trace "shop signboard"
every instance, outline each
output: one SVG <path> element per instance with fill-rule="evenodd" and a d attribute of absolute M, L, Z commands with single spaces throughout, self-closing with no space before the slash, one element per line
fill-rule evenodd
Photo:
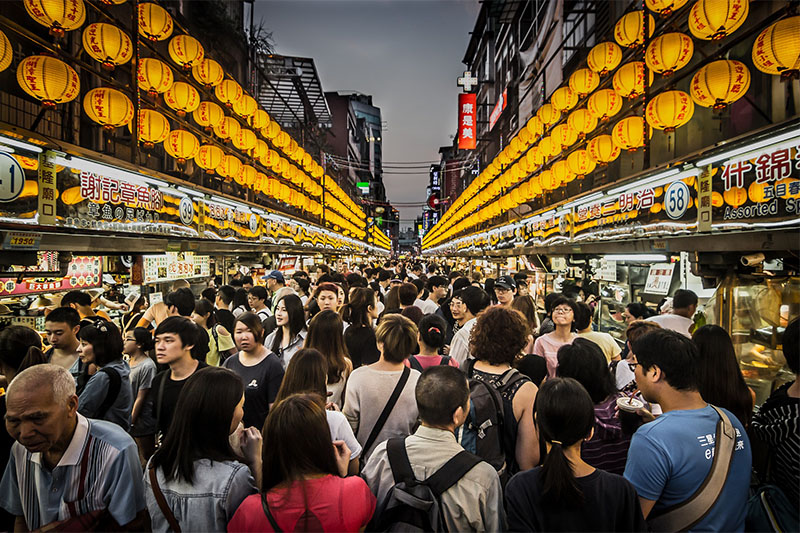
<path fill-rule="evenodd" d="M 216 201 L 212 199 L 203 202 L 205 235 L 207 237 L 225 240 L 256 241 L 260 239 L 261 227 L 261 217 L 251 211 L 243 205 L 237 206 L 231 203 Z"/>
<path fill-rule="evenodd" d="M 602 281 L 615 282 L 617 281 L 617 262 L 614 260 L 610 260 L 602 258 L 598 269 L 596 273 L 598 279 Z"/>
<path fill-rule="evenodd" d="M 471 93 L 467 94 L 458 94 L 458 101 L 459 108 L 458 117 L 458 148 L 466 150 L 474 150 L 476 146 L 477 120 L 477 115 L 476 94 Z"/>
<path fill-rule="evenodd" d="M 40 156 L 40 161 L 38 173 L 38 223 L 45 226 L 54 225 L 56 221 L 57 201 L 58 196 L 57 181 L 57 170 L 54 162 L 55 154 L 51 151 L 47 151 Z"/>
<path fill-rule="evenodd" d="M 298 256 L 285 256 L 280 259 L 278 267 L 278 270 L 282 272 L 292 272 L 296 270 L 297 260 L 298 262 Z"/>
<path fill-rule="evenodd" d="M 22 278 L 14 277 L 0 278 L 0 296 L 23 296 L 33 294 L 96 288 L 102 286 L 102 258 L 98 256 L 75 256 L 68 265 L 64 276 L 54 277 L 48 276 L 44 277 L 26 276 Z M 43 272 L 58 270 L 58 252 L 39 252 L 40 262 L 37 268 Z M 31 267 L 26 267 L 26 271 L 30 273 Z"/>
<path fill-rule="evenodd" d="M 660 264 L 655 264 L 650 267 L 643 292 L 647 294 L 662 295 L 668 295 L 674 271 L 675 263 L 662 263 Z"/>
<path fill-rule="evenodd" d="M 165 282 L 194 277 L 206 277 L 210 275 L 210 260 L 208 256 L 199 255 L 189 252 L 168 252 L 162 255 L 149 255 L 143 256 L 143 267 L 144 273 L 143 280 L 145 284 Z"/>

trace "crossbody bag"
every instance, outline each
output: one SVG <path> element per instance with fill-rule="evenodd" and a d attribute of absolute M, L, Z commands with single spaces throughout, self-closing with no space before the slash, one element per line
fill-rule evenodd
<path fill-rule="evenodd" d="M 410 376 L 410 368 L 404 366 L 403 371 L 399 380 L 370 433 L 362 449 L 361 459 L 362 467 L 366 453 L 374 443 L 385 424 L 392 410 L 396 404 L 402 391 Z"/>

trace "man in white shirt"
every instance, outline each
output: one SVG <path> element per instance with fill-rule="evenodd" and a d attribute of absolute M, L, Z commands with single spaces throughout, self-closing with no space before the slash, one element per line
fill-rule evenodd
<path fill-rule="evenodd" d="M 262 322 L 268 318 L 271 314 L 269 309 L 266 304 L 267 298 L 268 298 L 266 289 L 262 286 L 255 286 L 248 291 L 248 303 L 253 313 L 257 314 L 259 318 Z"/>
<path fill-rule="evenodd" d="M 647 319 L 658 324 L 663 328 L 675 331 L 687 337 L 691 338 L 691 333 L 694 323 L 692 319 L 696 311 L 698 302 L 698 297 L 693 291 L 684 289 L 678 289 L 673 296 L 673 307 L 671 313 L 654 316 Z"/>
<path fill-rule="evenodd" d="M 431 314 L 436 312 L 440 304 L 439 302 L 446 296 L 448 288 L 448 283 L 447 279 L 441 276 L 432 276 L 428 279 L 427 286 L 429 293 L 428 298 L 423 301 L 419 301 L 415 303 L 425 314 Z"/>
<path fill-rule="evenodd" d="M 490 305 L 489 295 L 482 289 L 474 286 L 469 286 L 455 294 L 451 300 L 451 311 L 454 318 L 461 327 L 453 337 L 450 347 L 449 356 L 459 363 L 459 367 L 463 368 L 465 363 L 470 356 L 469 342 L 471 331 L 476 322 L 477 316 Z"/>

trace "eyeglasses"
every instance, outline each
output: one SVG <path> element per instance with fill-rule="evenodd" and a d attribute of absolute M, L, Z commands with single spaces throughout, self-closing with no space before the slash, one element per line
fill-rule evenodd
<path fill-rule="evenodd" d="M 636 369 L 635 368 L 641 363 L 635 362 L 628 362 L 628 365 L 632 371 Z"/>
<path fill-rule="evenodd" d="M 553 310 L 553 313 L 566 314 L 572 313 L 573 312 L 572 308 L 568 307 L 560 307 Z"/>

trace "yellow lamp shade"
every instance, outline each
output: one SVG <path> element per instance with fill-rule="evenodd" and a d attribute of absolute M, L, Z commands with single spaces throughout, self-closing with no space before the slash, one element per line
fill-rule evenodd
<path fill-rule="evenodd" d="M 526 128 L 522 128 L 519 132 L 517 137 L 523 147 L 523 149 L 531 144 L 532 140 L 533 140 L 532 135 Z"/>
<path fill-rule="evenodd" d="M 225 79 L 215 87 L 215 95 L 226 107 L 231 108 L 235 102 L 242 98 L 243 94 L 243 90 L 240 84 L 231 79 Z"/>
<path fill-rule="evenodd" d="M 236 176 L 234 176 L 235 181 L 241 185 L 249 187 L 252 187 L 255 181 L 257 176 L 257 172 L 255 168 L 249 165 L 242 165 L 239 171 Z"/>
<path fill-rule="evenodd" d="M 651 85 L 654 77 L 652 71 L 646 68 L 645 63 L 640 61 L 635 61 L 623 64 L 614 75 L 613 80 L 613 89 L 620 95 L 627 98 L 635 98 L 643 94 L 645 90 L 645 71 L 646 69 L 649 77 L 648 85 Z"/>
<path fill-rule="evenodd" d="M 725 203 L 733 207 L 738 207 L 746 202 L 748 198 L 747 190 L 742 187 L 733 187 L 723 193 L 723 198 Z"/>
<path fill-rule="evenodd" d="M 579 138 L 584 138 L 586 134 L 590 133 L 597 127 L 598 119 L 585 108 L 580 108 L 569 114 L 567 122 L 571 128 L 577 132 Z"/>
<path fill-rule="evenodd" d="M 648 9 L 664 17 L 668 17 L 672 13 L 686 4 L 688 0 L 645 0 L 645 4 Z"/>
<path fill-rule="evenodd" d="M 254 113 L 248 117 L 248 121 L 252 128 L 256 130 L 261 130 L 269 124 L 270 120 L 269 116 L 266 111 L 260 109 L 256 109 Z"/>
<path fill-rule="evenodd" d="M 616 123 L 612 131 L 612 138 L 617 147 L 632 152 L 643 146 L 645 139 L 645 127 L 643 117 L 632 116 L 623 119 Z"/>
<path fill-rule="evenodd" d="M 278 194 L 278 199 L 285 202 L 289 199 L 291 192 L 290 187 L 285 183 L 281 183 L 279 187 Z"/>
<path fill-rule="evenodd" d="M 219 85 L 224 80 L 224 71 L 217 61 L 212 60 L 214 59 L 205 58 L 192 67 L 192 74 L 196 81 L 204 85 L 206 89 Z"/>
<path fill-rule="evenodd" d="M 587 68 L 582 68 L 575 71 L 569 78 L 569 87 L 582 98 L 596 89 L 599 85 L 600 77 L 597 73 Z"/>
<path fill-rule="evenodd" d="M 581 179 L 594 170 L 597 163 L 589 154 L 588 150 L 574 150 L 567 158 L 567 163 L 571 172 Z"/>
<path fill-rule="evenodd" d="M 144 58 L 140 60 L 138 68 L 138 85 L 141 90 L 146 91 L 149 95 L 153 97 L 160 93 L 164 93 L 172 86 L 174 79 L 171 68 L 163 62 L 154 58 Z"/>
<path fill-rule="evenodd" d="M 224 155 L 217 169 L 216 168 L 217 173 L 227 181 L 229 181 L 239 174 L 242 164 L 239 159 L 232 155 Z"/>
<path fill-rule="evenodd" d="M 179 164 L 184 164 L 186 160 L 195 158 L 199 153 L 200 147 L 200 143 L 196 136 L 189 132 L 184 130 L 172 130 L 169 134 L 164 142 L 164 149 L 169 155 L 176 159 Z"/>
<path fill-rule="evenodd" d="M 203 60 L 205 55 L 203 46 L 198 40 L 191 36 L 186 34 L 181 34 L 173 37 L 170 41 L 168 47 L 168 52 L 172 60 L 184 69 L 189 69 L 198 64 Z"/>
<path fill-rule="evenodd" d="M 551 136 L 544 136 L 540 141 L 538 145 L 539 151 L 544 157 L 545 162 L 546 161 L 560 153 L 561 149 L 560 143 L 556 141 L 555 142 Z"/>
<path fill-rule="evenodd" d="M 19 154 L 13 154 L 12 157 L 18 161 L 23 169 L 30 170 L 37 170 L 39 167 L 39 162 L 38 158 L 34 158 L 23 156 Z M 36 183 L 35 181 L 32 183 Z M 26 184 L 27 187 L 27 181 Z"/>
<path fill-rule="evenodd" d="M 615 25 L 614 34 L 615 39 L 618 44 L 624 47 L 635 47 L 644 44 L 644 22 L 643 11 L 632 11 L 622 16 Z M 655 21 L 652 15 L 648 14 L 647 22 L 648 28 L 648 35 L 652 36 L 655 26 Z"/>
<path fill-rule="evenodd" d="M 287 155 L 293 158 L 291 159 L 297 160 L 298 156 L 302 157 L 299 151 L 300 149 L 298 143 L 293 139 L 291 139 L 289 144 L 286 150 Z"/>
<path fill-rule="evenodd" d="M 11 43 L 7 37 L 4 32 L 0 31 L 0 72 L 6 70 L 10 65 L 12 61 L 13 57 L 13 49 Z"/>
<path fill-rule="evenodd" d="M 274 139 L 281 133 L 281 129 L 278 123 L 272 120 L 266 128 L 265 136 L 269 139 Z"/>
<path fill-rule="evenodd" d="M 214 132 L 220 139 L 230 139 L 235 137 L 241 129 L 240 123 L 232 117 L 224 117 L 219 124 L 213 127 Z"/>
<path fill-rule="evenodd" d="M 267 144 L 261 139 L 257 139 L 254 147 L 253 148 L 253 157 L 263 164 L 264 164 L 267 156 L 269 152 L 269 148 Z"/>
<path fill-rule="evenodd" d="M 152 41 L 161 41 L 166 39 L 173 33 L 173 20 L 169 13 L 163 8 L 157 4 L 153 3 L 143 3 L 139 4 L 138 17 L 139 33 L 144 37 Z"/>
<path fill-rule="evenodd" d="M 127 63 L 132 58 L 133 48 L 131 40 L 126 33 L 111 24 L 101 23 L 93 23 L 84 29 L 82 38 L 85 51 L 94 59 L 102 63 L 103 67 L 110 70 L 119 65 Z"/>
<path fill-rule="evenodd" d="M 555 163 L 554 163 L 551 170 L 553 175 L 560 185 L 571 182 L 576 178 L 576 174 L 572 172 L 566 160 L 563 159 Z"/>
<path fill-rule="evenodd" d="M 96 88 L 87 92 L 83 101 L 84 111 L 91 120 L 109 130 L 121 126 L 127 125 L 132 120 L 135 111 L 132 103 L 128 97 L 123 93 L 117 90 L 109 88 Z"/>
<path fill-rule="evenodd" d="M 214 145 L 210 145 L 206 144 L 199 147 L 197 154 L 194 159 L 196 164 L 210 174 L 213 174 L 216 168 L 220 165 L 225 154 L 222 149 Z"/>
<path fill-rule="evenodd" d="M 560 146 L 562 150 L 565 150 L 576 142 L 578 137 L 578 132 L 567 123 L 563 123 L 554 127 L 551 136 L 553 142 Z"/>
<path fill-rule="evenodd" d="M 40 55 L 26 57 L 20 62 L 17 68 L 17 80 L 20 86 L 26 93 L 42 102 L 43 106 L 53 108 L 58 104 L 71 101 L 77 97 L 80 91 L 80 82 L 77 73 L 66 63 L 53 57 Z"/>
<path fill-rule="evenodd" d="M 603 89 L 596 92 L 590 96 L 587 102 L 587 110 L 593 117 L 599 120 L 604 121 L 617 114 L 622 108 L 622 97 L 611 89 Z"/>
<path fill-rule="evenodd" d="M 287 148 L 291 141 L 291 137 L 287 133 L 282 131 L 277 136 L 274 140 L 275 145 L 280 148 Z"/>
<path fill-rule="evenodd" d="M 164 102 L 171 108 L 177 112 L 178 116 L 183 117 L 188 113 L 193 112 L 198 109 L 201 103 L 201 98 L 199 93 L 195 87 L 190 84 L 183 82 L 175 82 L 166 92 L 164 96 Z"/>
<path fill-rule="evenodd" d="M 561 183 L 558 179 L 550 169 L 542 171 L 539 175 L 539 181 L 543 190 L 551 191 L 556 189 Z"/>
<path fill-rule="evenodd" d="M 196 123 L 208 131 L 212 131 L 214 127 L 220 124 L 225 117 L 224 111 L 220 106 L 213 102 L 208 101 L 204 101 L 199 104 L 197 109 L 193 111 L 192 115 Z"/>
<path fill-rule="evenodd" d="M 234 102 L 233 107 L 233 111 L 242 118 L 247 118 L 252 116 L 258 109 L 258 103 L 253 97 L 243 94 L 239 99 Z"/>
<path fill-rule="evenodd" d="M 541 121 L 537 116 L 532 116 L 528 121 L 525 127 L 528 132 L 531 133 L 533 140 L 540 138 L 543 132 L 543 125 Z"/>
<path fill-rule="evenodd" d="M 66 31 L 72 31 L 79 28 L 85 22 L 86 14 L 85 3 L 81 0 L 24 0 L 24 6 L 29 15 L 38 23 L 49 28 L 51 36 L 62 37 Z"/>
<path fill-rule="evenodd" d="M 688 18 L 689 28 L 692 34 L 697 38 L 705 40 L 716 40 L 721 39 L 737 30 L 743 23 L 749 14 L 749 0 L 698 0 L 691 9 Z"/>
<path fill-rule="evenodd" d="M 741 98 L 747 91 L 750 85 L 750 72 L 744 63 L 733 60 L 719 60 L 708 64 L 697 71 L 690 84 L 690 94 L 695 103 L 703 107 L 711 107 L 715 109 L 721 109 Z"/>
<path fill-rule="evenodd" d="M 646 120 L 651 127 L 669 132 L 673 131 L 678 127 L 682 126 L 689 122 L 694 112 L 694 104 L 689 94 L 682 91 L 675 90 L 663 92 L 657 95 L 649 102 L 645 112 Z"/>
<path fill-rule="evenodd" d="M 590 157 L 600 165 L 604 166 L 618 158 L 620 154 L 621 150 L 613 141 L 611 135 L 599 135 L 588 142 L 587 147 L 587 151 Z"/>
<path fill-rule="evenodd" d="M 256 146 L 257 138 L 255 132 L 242 127 L 236 135 L 232 137 L 233 145 L 240 150 L 245 151 L 251 150 Z"/>
<path fill-rule="evenodd" d="M 661 35 L 655 38 L 648 46 L 645 55 L 645 59 L 647 66 L 654 72 L 659 73 L 665 76 L 670 76 L 676 71 L 686 66 L 690 61 L 693 55 L 694 47 L 692 39 L 685 34 L 676 32 Z"/>
<path fill-rule="evenodd" d="M 555 90 L 550 100 L 551 104 L 560 112 L 567 111 L 575 107 L 578 101 L 578 94 L 568 87 L 561 87 Z"/>
<path fill-rule="evenodd" d="M 716 207 L 716 208 L 720 207 L 724 204 L 724 200 L 722 194 L 718 192 L 714 191 L 711 195 L 711 201 L 712 207 Z"/>
<path fill-rule="evenodd" d="M 170 132 L 170 127 L 169 122 L 162 114 L 157 111 L 149 109 L 140 109 L 138 119 L 138 140 L 143 143 L 145 148 L 150 149 L 157 143 L 163 142 L 168 136 Z M 131 129 L 133 123 L 129 123 L 127 128 Z"/>
<path fill-rule="evenodd" d="M 612 42 L 606 41 L 595 45 L 590 51 L 587 57 L 587 64 L 591 70 L 604 76 L 619 65 L 622 59 L 622 52 L 619 46 Z"/>
<path fill-rule="evenodd" d="M 538 145 L 533 147 L 527 152 L 525 157 L 530 169 L 531 168 L 538 168 L 544 161 L 544 156 L 541 151 Z"/>
<path fill-rule="evenodd" d="M 560 117 L 561 113 L 556 107 L 551 104 L 545 104 L 537 110 L 536 116 L 542 123 L 542 124 L 546 126 L 550 126 L 558 121 Z"/>
<path fill-rule="evenodd" d="M 268 150 L 268 152 L 264 159 L 263 163 L 269 168 L 276 171 L 281 159 L 279 155 L 276 151 L 272 150 Z"/>
<path fill-rule="evenodd" d="M 800 39 L 796 36 L 800 35 L 800 16 L 793 16 L 775 22 L 760 33 L 754 43 L 752 50 L 752 57 L 755 67 L 762 72 L 774 75 L 780 75 L 784 78 L 797 77 L 800 72 Z"/>

